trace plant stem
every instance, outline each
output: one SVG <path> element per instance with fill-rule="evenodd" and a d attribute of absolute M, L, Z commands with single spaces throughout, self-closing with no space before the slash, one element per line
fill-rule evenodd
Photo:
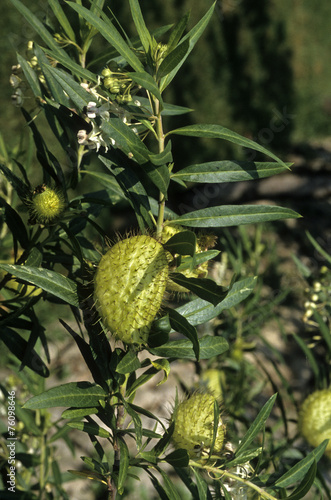
<path fill-rule="evenodd" d="M 164 146 L 165 136 L 163 130 L 163 126 L 160 105 L 160 101 L 154 98 L 154 106 L 155 116 L 157 117 L 156 122 L 156 130 L 158 141 L 158 150 L 161 154 L 164 150 Z M 157 222 L 156 231 L 156 238 L 160 238 L 162 231 L 163 223 L 164 219 L 165 205 L 165 198 L 164 194 L 160 191 L 159 200 L 159 205 Z"/>
<path fill-rule="evenodd" d="M 239 476 L 228 471 L 222 470 L 212 467 L 200 465 L 200 464 L 196 462 L 190 461 L 190 464 L 195 467 L 206 470 L 215 474 L 222 477 L 227 477 L 236 481 L 242 483 L 248 487 L 258 492 L 261 497 L 268 500 L 277 500 L 275 497 L 268 493 L 258 486 L 247 479 L 242 478 Z"/>

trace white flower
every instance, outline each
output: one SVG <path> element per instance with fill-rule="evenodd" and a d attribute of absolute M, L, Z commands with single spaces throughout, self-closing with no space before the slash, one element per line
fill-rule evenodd
<path fill-rule="evenodd" d="M 91 119 L 95 118 L 96 116 L 99 112 L 97 107 L 97 103 L 95 102 L 89 102 L 86 108 L 86 115 Z"/>
<path fill-rule="evenodd" d="M 94 149 L 98 152 L 102 145 L 107 153 L 109 147 L 107 143 L 104 139 L 100 130 L 94 125 L 92 131 L 88 135 L 86 130 L 79 130 L 77 134 L 77 140 L 80 145 L 86 145 L 90 149 Z M 115 146 L 115 141 L 110 139 L 111 144 Z"/>
<path fill-rule="evenodd" d="M 96 118 L 97 115 L 101 117 L 102 119 L 107 120 L 109 119 L 109 104 L 107 103 L 104 104 L 99 107 L 97 107 L 97 103 L 93 101 L 89 102 L 86 108 L 86 115 L 91 119 Z"/>

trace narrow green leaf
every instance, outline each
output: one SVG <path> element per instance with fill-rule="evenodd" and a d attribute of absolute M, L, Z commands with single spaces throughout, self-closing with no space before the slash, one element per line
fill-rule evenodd
<path fill-rule="evenodd" d="M 241 441 L 236 451 L 235 456 L 238 457 L 247 449 L 258 434 L 261 430 L 270 414 L 276 399 L 277 395 L 278 394 L 274 394 L 265 404 L 259 413 Z"/>
<path fill-rule="evenodd" d="M 215 306 L 221 302 L 226 296 L 228 292 L 225 288 L 216 284 L 212 279 L 206 278 L 189 278 L 179 273 L 171 273 L 170 277 L 172 281 L 183 287 L 188 289 L 202 299 L 207 301 L 211 303 Z"/>
<path fill-rule="evenodd" d="M 106 398 L 107 394 L 99 385 L 88 382 L 80 381 L 82 382 L 74 382 L 61 385 L 50 389 L 28 400 L 23 406 L 23 408 L 30 409 L 35 409 L 48 408 L 60 406 L 81 408 L 82 407 L 91 407 L 98 404 L 99 400 L 103 400 Z"/>
<path fill-rule="evenodd" d="M 153 348 L 149 348 L 149 352 L 157 356 L 178 359 L 196 359 L 195 353 L 192 347 L 191 341 L 185 340 L 174 340 L 176 341 L 171 341 L 159 347 Z M 200 355 L 200 360 L 204 359 L 208 359 L 221 354 L 228 350 L 228 343 L 221 337 L 205 336 L 199 339 Z"/>
<path fill-rule="evenodd" d="M 182 255 L 189 255 L 193 257 L 195 256 L 196 248 L 196 235 L 191 231 L 181 231 L 173 236 L 164 244 L 164 248 L 168 251 L 173 255 L 177 254 Z"/>
<path fill-rule="evenodd" d="M 196 329 L 187 320 L 187 319 L 180 315 L 177 311 L 173 309 L 169 309 L 168 312 L 169 316 L 170 324 L 173 329 L 179 333 L 181 333 L 187 337 L 191 341 L 193 346 L 193 350 L 195 354 L 196 360 L 199 361 L 200 351 L 200 347 Z"/>
<path fill-rule="evenodd" d="M 149 157 L 150 161 L 154 164 L 152 165 L 161 166 L 165 164 L 170 163 L 173 161 L 172 150 L 172 146 L 171 141 L 168 141 L 163 152 L 156 154 L 150 154 Z"/>
<path fill-rule="evenodd" d="M 59 63 L 72 72 L 72 74 L 82 79 L 84 79 L 91 83 L 97 83 L 97 75 L 96 75 L 87 69 L 83 67 L 77 63 L 71 58 L 66 55 L 56 53 L 56 57 L 52 50 L 46 48 L 42 48 L 46 55 L 50 56 L 51 58 L 56 59 Z"/>
<path fill-rule="evenodd" d="M 93 59 L 88 63 L 88 67 L 92 67 L 97 68 L 97 70 L 107 64 L 118 56 L 118 52 L 114 48 L 110 47 L 106 48 L 106 49 L 100 53 Z M 171 29 L 172 25 L 165 25 L 150 31 L 151 35 L 158 39 Z M 130 38 L 130 47 L 137 50 L 141 49 L 141 42 L 139 36 Z M 109 21 L 103 14 L 102 16 L 105 22 Z M 118 57 L 118 62 L 121 62 Z"/>
<path fill-rule="evenodd" d="M 162 116 L 176 116 L 193 112 L 194 110 L 191 108 L 165 103 L 164 102 L 164 107 L 161 113 Z"/>
<path fill-rule="evenodd" d="M 153 359 L 151 362 L 153 367 L 160 371 L 162 370 L 164 373 L 164 379 L 157 383 L 157 386 L 161 385 L 166 382 L 170 373 L 170 364 L 167 360 L 160 358 L 158 359 L 153 361 Z"/>
<path fill-rule="evenodd" d="M 42 95 L 39 80 L 36 73 L 35 72 L 25 59 L 19 54 L 17 54 L 17 60 L 21 67 L 23 71 L 25 77 L 31 89 L 36 97 L 41 97 Z"/>
<path fill-rule="evenodd" d="M 189 113 L 193 111 L 193 109 L 185 107 L 167 103 L 163 102 L 163 108 L 161 112 L 162 117 L 163 116 L 175 116 L 184 114 Z M 149 100 L 145 97 L 141 96 L 135 96 L 135 100 L 139 101 L 142 107 L 146 109 L 149 113 L 153 113 L 152 109 L 151 108 Z"/>
<path fill-rule="evenodd" d="M 175 225 L 177 224 L 192 227 L 225 227 L 272 221 L 288 218 L 296 218 L 301 217 L 298 213 L 290 209 L 283 207 L 263 205 L 222 205 L 224 206 L 212 207 L 191 212 L 178 217 L 174 220 L 169 221 L 168 225 Z"/>
<path fill-rule="evenodd" d="M 124 440 L 120 437 L 119 437 L 118 441 L 120 449 L 119 473 L 118 476 L 118 491 L 120 495 L 122 495 L 124 490 L 124 486 L 126 483 L 127 476 L 129 468 L 129 457 L 130 457 L 128 448 Z"/>
<path fill-rule="evenodd" d="M 259 144 L 224 127 L 216 124 L 198 124 L 194 125 L 191 125 L 170 131 L 167 135 L 173 134 L 180 135 L 197 137 L 201 137 L 223 139 L 243 147 L 249 148 L 260 152 L 272 158 L 283 166 L 287 168 L 285 163 L 275 155 Z"/>
<path fill-rule="evenodd" d="M 75 33 L 70 24 L 58 0 L 48 0 L 48 2 L 53 11 L 53 12 L 63 29 L 71 41 L 76 41 Z"/>
<path fill-rule="evenodd" d="M 23 361 L 25 354 L 27 350 L 28 344 L 17 332 L 5 326 L 1 327 L 0 339 L 14 355 L 18 360 Z M 36 351 L 32 350 L 30 354 L 30 357 L 26 360 L 25 365 L 39 375 L 45 378 L 49 376 L 49 371 L 43 360 L 39 356 Z"/>
<path fill-rule="evenodd" d="M 189 39 L 189 48 L 185 56 L 175 68 L 161 80 L 161 87 L 160 85 L 161 93 L 168 86 L 179 70 L 203 33 L 208 24 L 216 6 L 216 1 L 210 8 L 200 21 L 182 38 L 182 42 Z"/>
<path fill-rule="evenodd" d="M 124 199 L 125 199 L 125 196 L 117 181 L 113 176 L 103 172 L 97 172 L 82 170 L 80 172 L 98 180 L 100 184 L 106 187 L 107 191 L 112 202 L 115 204 Z"/>
<path fill-rule="evenodd" d="M 74 80 L 72 76 L 65 72 L 49 65 L 50 66 L 44 66 L 43 69 L 45 77 L 52 77 L 58 82 L 61 87 L 63 92 L 66 92 L 72 101 L 78 109 L 78 110 L 82 110 L 91 100 L 91 95 L 78 83 Z"/>
<path fill-rule="evenodd" d="M 196 483 L 198 491 L 198 496 L 199 500 L 207 500 L 208 496 L 207 497 L 208 491 L 208 485 L 201 475 L 200 475 L 199 471 L 194 468 L 192 468 L 196 481 Z"/>
<path fill-rule="evenodd" d="M 23 16 L 27 22 L 31 25 L 38 34 L 44 41 L 54 52 L 56 54 L 61 54 L 65 57 L 69 58 L 68 57 L 65 51 L 59 47 L 58 43 L 55 40 L 51 34 L 45 27 L 42 23 L 30 10 L 30 9 L 18 0 L 10 0 L 11 2 Z"/>
<path fill-rule="evenodd" d="M 189 456 L 187 450 L 182 449 L 178 449 L 169 454 L 165 456 L 164 460 L 168 463 L 174 467 L 187 467 L 189 463 Z"/>
<path fill-rule="evenodd" d="M 162 486 L 169 500 L 182 500 L 182 496 L 179 494 L 174 485 L 173 481 L 169 477 L 167 473 L 160 468 L 158 466 L 157 469 L 161 475 L 163 480 L 163 484 Z M 164 498 L 162 497 L 160 496 L 160 498 Z"/>
<path fill-rule="evenodd" d="M 208 250 L 208 251 L 196 253 L 194 257 L 194 264 L 192 257 L 184 256 L 181 258 L 181 262 L 179 266 L 177 267 L 176 268 L 176 272 L 180 273 L 184 270 L 188 269 L 192 269 L 194 266 L 198 266 L 207 261 L 215 258 L 220 254 L 220 250 Z"/>
<path fill-rule="evenodd" d="M 104 429 L 95 423 L 79 422 L 68 422 L 67 425 L 68 426 L 72 428 L 77 429 L 92 435 L 101 437 L 106 438 L 110 438 L 111 434 L 105 429 Z"/>
<path fill-rule="evenodd" d="M 147 55 L 152 44 L 151 36 L 146 26 L 140 7 L 138 0 L 129 0 L 130 5 L 131 15 L 140 38 L 143 47 Z"/>
<path fill-rule="evenodd" d="M 130 373 L 140 368 L 141 364 L 138 358 L 137 357 L 137 353 L 131 350 L 125 354 L 125 355 L 118 364 L 116 368 L 116 372 L 119 373 L 123 374 Z"/>
<path fill-rule="evenodd" d="M 222 311 L 237 305 L 249 296 L 255 287 L 257 277 L 248 277 L 234 283 L 228 292 L 226 297 L 215 307 L 207 301 L 200 299 L 193 300 L 175 310 L 181 314 L 181 315 L 187 318 L 191 325 L 195 325 L 202 324 L 219 315 Z"/>
<path fill-rule="evenodd" d="M 135 431 L 136 436 L 137 448 L 140 449 L 142 445 L 142 424 L 141 419 L 137 412 L 135 411 L 134 407 L 124 400 L 123 399 L 123 403 L 126 411 L 131 418 L 134 425 Z"/>
<path fill-rule="evenodd" d="M 7 225 L 11 232 L 14 239 L 14 246 L 17 247 L 17 241 L 19 242 L 22 248 L 26 248 L 29 244 L 29 237 L 25 226 L 20 216 L 15 209 L 10 206 L 1 196 L 0 199 L 0 213 L 4 221 Z"/>
<path fill-rule="evenodd" d="M 287 167 L 291 167 L 289 163 L 284 166 L 274 162 L 260 162 L 238 161 L 231 161 L 225 160 L 192 165 L 172 174 L 171 179 L 176 180 L 180 180 L 188 182 L 211 183 L 236 182 L 240 181 L 260 179 L 275 175 L 288 170 Z"/>
<path fill-rule="evenodd" d="M 0 170 L 6 178 L 9 183 L 11 184 L 21 200 L 21 201 L 25 201 L 27 199 L 31 192 L 31 188 L 30 184 L 25 183 L 9 168 L 5 165 L 1 163 L 0 166 Z M 4 200 L 5 204 L 6 204 L 5 200 L 2 198 L 0 198 Z M 28 179 L 27 182 L 29 182 Z"/>
<path fill-rule="evenodd" d="M 178 67 L 183 59 L 185 59 L 190 46 L 190 42 L 187 38 L 174 49 L 169 53 L 165 57 L 160 66 L 157 73 L 158 78 L 164 77 L 173 71 L 177 67 Z"/>
<path fill-rule="evenodd" d="M 175 48 L 178 44 L 188 24 L 189 19 L 190 15 L 190 12 L 187 12 L 176 24 L 173 28 L 169 37 L 168 43 L 167 44 L 168 48 L 168 52 L 169 52 Z"/>
<path fill-rule="evenodd" d="M 71 7 L 89 23 L 107 40 L 109 44 L 115 48 L 118 52 L 131 66 L 135 71 L 140 72 L 144 70 L 143 65 L 133 51 L 128 46 L 114 26 L 109 20 L 106 22 L 84 7 L 73 2 L 67 2 Z"/>
<path fill-rule="evenodd" d="M 108 138 L 112 138 L 125 154 L 131 157 L 141 165 L 145 163 L 149 160 L 149 150 L 129 126 L 124 123 L 120 118 L 112 117 L 107 121 L 102 121 L 101 130 L 105 132 Z"/>
<path fill-rule="evenodd" d="M 44 76 L 48 87 L 51 93 L 53 98 L 57 103 L 62 105 L 66 107 L 70 107 L 70 101 L 68 97 L 64 92 L 62 86 L 58 81 L 53 75 L 51 71 L 48 71 L 51 66 L 49 61 L 43 51 L 36 44 L 35 49 L 35 54 L 38 60 L 38 63 L 42 72 Z"/>
<path fill-rule="evenodd" d="M 293 333 L 293 337 L 307 358 L 309 365 L 313 372 L 316 379 L 317 380 L 318 380 L 320 371 L 319 365 L 313 354 L 312 349 L 309 348 L 301 337 Z"/>
<path fill-rule="evenodd" d="M 303 459 L 297 463 L 288 471 L 284 475 L 277 479 L 274 485 L 281 488 L 285 488 L 301 480 L 310 468 L 314 462 L 318 462 L 323 455 L 328 443 L 328 440 L 324 440 L 322 443 L 311 452 Z"/>
<path fill-rule="evenodd" d="M 130 72 L 129 71 L 128 76 L 130 78 L 145 89 L 149 91 L 163 104 L 163 100 L 158 86 L 153 78 L 149 73 L 145 72 Z"/>
<path fill-rule="evenodd" d="M 92 12 L 96 12 L 97 14 L 101 12 L 104 4 L 105 2 L 105 0 L 95 0 L 91 1 L 90 11 Z"/>
<path fill-rule="evenodd" d="M 151 451 L 146 451 L 148 452 L 139 452 L 139 453 L 138 457 L 141 458 L 150 464 L 152 464 L 156 465 L 157 463 L 157 458 L 155 452 Z"/>
<path fill-rule="evenodd" d="M 331 257 L 330 253 L 327 253 L 316 240 L 307 230 L 306 233 L 306 234 L 309 240 L 315 248 L 326 260 L 330 265 L 331 263 Z"/>
<path fill-rule="evenodd" d="M 169 169 L 168 169 L 167 165 L 155 166 L 150 162 L 143 164 L 143 169 L 147 174 L 149 178 L 158 189 L 160 191 L 164 194 L 164 195 L 167 200 L 168 189 L 170 181 Z"/>
<path fill-rule="evenodd" d="M 89 479 L 95 480 L 105 485 L 107 484 L 106 480 L 105 480 L 104 476 L 96 472 L 89 470 L 80 471 L 72 470 L 69 469 L 68 472 L 73 475 L 84 479 L 84 480 Z"/>
<path fill-rule="evenodd" d="M 37 268 L 28 266 L 5 264 L 0 264 L 0 268 L 1 268 L 13 275 L 35 285 L 36 286 L 54 295 L 64 301 L 74 306 L 78 306 L 79 302 L 77 294 L 77 286 L 75 282 L 64 276 L 53 271 L 42 268 Z"/>
<path fill-rule="evenodd" d="M 326 343 L 328 347 L 329 352 L 331 353 L 331 332 L 328 323 L 323 320 L 323 318 L 321 314 L 315 309 L 314 311 L 313 309 L 313 316 L 315 320 L 319 326 L 320 332 Z"/>
<path fill-rule="evenodd" d="M 72 419 L 81 418 L 95 414 L 101 409 L 99 408 L 95 406 L 96 407 L 75 408 L 70 408 L 63 411 L 61 417 L 67 419 Z"/>
<path fill-rule="evenodd" d="M 300 484 L 291 495 L 286 498 L 289 500 L 299 500 L 305 497 L 306 495 L 309 491 L 314 482 L 315 476 L 316 478 L 317 469 L 317 465 L 316 461 L 314 461 Z"/>
<path fill-rule="evenodd" d="M 116 159 L 116 163 L 110 157 L 110 152 L 102 154 L 100 153 L 98 157 L 115 177 L 123 192 L 133 208 L 139 224 L 139 226 L 142 231 L 147 227 L 152 227 L 153 223 L 150 214 L 151 209 L 149 204 L 149 200 L 146 191 L 135 172 L 127 160 Z"/>
<path fill-rule="evenodd" d="M 248 462 L 261 455 L 263 451 L 263 447 L 256 447 L 258 448 L 250 449 L 242 454 L 239 455 L 239 457 L 235 458 L 227 463 L 227 467 L 232 468 L 238 465 L 243 465 Z"/>

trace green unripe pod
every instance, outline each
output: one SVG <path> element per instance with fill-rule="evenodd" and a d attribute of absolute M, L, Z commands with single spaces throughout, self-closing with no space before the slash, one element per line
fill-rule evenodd
<path fill-rule="evenodd" d="M 308 396 L 302 406 L 299 415 L 299 427 L 300 431 L 303 436 L 311 446 L 316 447 L 324 440 L 329 439 L 330 440 L 324 453 L 331 459 L 331 389 L 325 389 L 323 390 L 316 391 Z"/>
<path fill-rule="evenodd" d="M 45 224 L 54 222 L 61 216 L 65 209 L 66 205 L 63 194 L 57 190 L 44 185 L 41 185 L 36 188 L 29 203 L 30 218 L 30 222 L 34 223 Z"/>
<path fill-rule="evenodd" d="M 171 420 L 175 423 L 172 437 L 172 441 L 176 449 L 182 448 L 186 450 L 191 458 L 197 460 L 207 458 L 213 441 L 214 419 L 214 404 L 216 400 L 214 396 L 209 393 L 204 393 L 196 392 L 187 399 L 177 405 Z M 225 434 L 225 427 L 221 419 L 219 419 L 217 433 L 212 454 L 219 454 L 223 449 Z"/>
<path fill-rule="evenodd" d="M 94 280 L 94 295 L 96 306 L 103 324 L 115 337 L 127 344 L 146 344 L 152 324 L 160 308 L 168 278 L 168 263 L 166 253 L 162 245 L 150 236 L 141 235 L 131 237 L 118 242 L 101 258 Z"/>

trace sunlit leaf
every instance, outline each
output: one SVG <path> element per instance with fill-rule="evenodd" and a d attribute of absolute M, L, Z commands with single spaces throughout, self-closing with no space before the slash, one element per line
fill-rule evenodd
<path fill-rule="evenodd" d="M 225 227 L 272 221 L 288 218 L 296 218 L 301 217 L 298 213 L 288 208 L 271 205 L 222 205 L 224 206 L 212 207 L 191 212 L 178 217 L 174 220 L 169 221 L 169 225 L 174 225 L 178 224 L 191 227 Z"/>
<path fill-rule="evenodd" d="M 29 399 L 23 406 L 24 408 L 31 409 L 35 409 L 48 408 L 60 406 L 71 407 L 90 407 L 98 404 L 99 400 L 103 400 L 106 398 L 107 394 L 101 387 L 96 384 L 80 381 L 82 382 L 73 382 L 57 386 Z"/>

